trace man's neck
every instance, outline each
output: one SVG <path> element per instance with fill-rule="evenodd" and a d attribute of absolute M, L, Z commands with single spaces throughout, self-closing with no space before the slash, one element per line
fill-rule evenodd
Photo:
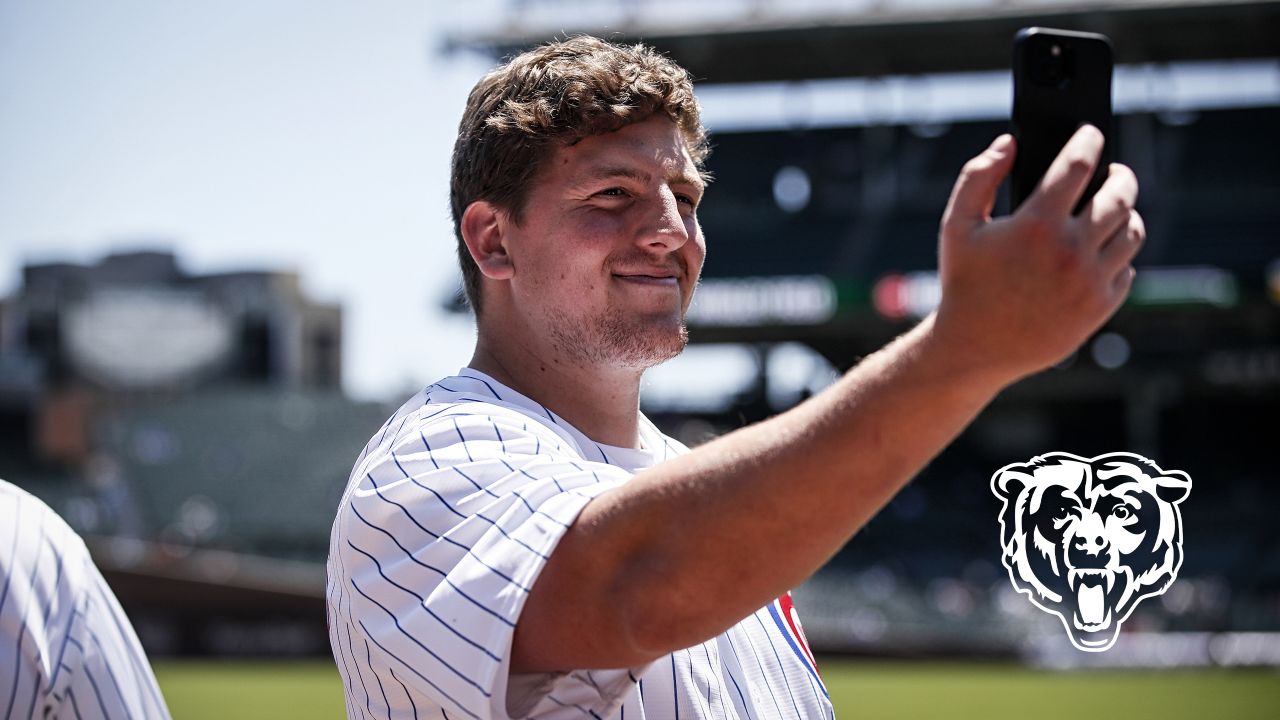
<path fill-rule="evenodd" d="M 610 446 L 639 448 L 639 385 L 643 370 L 627 368 L 582 366 L 560 358 L 548 349 L 533 343 L 491 342 L 481 333 L 469 367 L 485 373 L 507 386 L 545 406 L 592 440 Z"/>

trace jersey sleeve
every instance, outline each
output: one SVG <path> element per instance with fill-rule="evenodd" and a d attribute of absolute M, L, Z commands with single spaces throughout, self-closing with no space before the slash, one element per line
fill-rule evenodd
<path fill-rule="evenodd" d="M 152 670 L 133 628 L 118 601 L 85 550 L 66 571 L 79 590 L 75 608 L 69 620 L 61 652 L 65 677 L 54 678 L 52 697 L 61 698 L 61 711 L 82 718 L 170 718 L 169 713 Z"/>
<path fill-rule="evenodd" d="M 340 509 L 330 551 L 330 632 L 348 684 L 347 699 L 378 716 L 381 707 L 436 705 L 452 716 L 477 718 L 538 717 L 566 707 L 603 716 L 619 703 L 639 673 L 617 670 L 516 677 L 508 693 L 510 653 L 515 625 L 531 587 L 562 536 L 589 500 L 626 482 L 632 475 L 619 467 L 583 460 L 566 438 L 528 417 L 491 406 L 492 410 L 438 413 L 406 425 L 382 454 L 363 464 Z"/>
<path fill-rule="evenodd" d="M 105 718 L 169 719 L 169 713 L 142 648 L 127 617 L 92 560 L 83 540 L 40 500 L 0 481 L 0 547 L 8 549 L 0 559 L 0 641 L 8 651 L 0 653 L 0 707 L 8 707 L 7 718 L 75 717 L 90 720 Z"/>

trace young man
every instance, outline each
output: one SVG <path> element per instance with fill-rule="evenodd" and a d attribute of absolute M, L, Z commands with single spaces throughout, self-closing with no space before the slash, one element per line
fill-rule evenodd
<path fill-rule="evenodd" d="M 0 479 L 0 717 L 32 720 L 54 718 L 161 720 L 170 716 L 146 657 L 129 622 L 78 535 L 41 500 Z"/>
<path fill-rule="evenodd" d="M 1144 229 L 1133 207 L 1138 186 L 1121 165 L 1079 217 L 1069 214 L 1097 162 L 1102 136 L 1086 127 L 1065 148 L 1037 193 L 1011 218 L 991 219 L 992 201 L 1016 151 L 1007 135 L 965 165 L 939 231 L 942 305 L 918 326 L 860 364 L 830 389 L 784 414 L 690 450 L 660 433 L 637 409 L 642 371 L 679 353 L 686 341 L 684 319 L 707 249 L 696 218 L 707 146 L 689 79 L 682 69 L 648 49 L 577 37 L 525 53 L 480 81 L 470 98 L 455 147 L 452 202 L 467 290 L 477 316 L 479 339 L 470 366 L 420 392 L 391 418 L 358 459 L 334 526 L 329 567 L 330 633 L 352 717 L 818 718 L 832 711 L 790 605 L 788 592 L 818 569 L 1005 386 L 1064 358 L 1108 318 L 1127 294 Z"/>

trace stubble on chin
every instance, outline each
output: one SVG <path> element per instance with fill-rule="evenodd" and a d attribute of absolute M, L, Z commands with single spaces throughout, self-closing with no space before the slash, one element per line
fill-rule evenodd
<path fill-rule="evenodd" d="M 677 356 L 688 343 L 688 331 L 683 319 L 676 323 L 640 318 L 627 318 L 618 313 L 604 313 L 584 318 L 557 312 L 550 325 L 556 348 L 572 363 L 584 366 L 611 365 L 617 367 L 643 370 L 660 364 Z"/>

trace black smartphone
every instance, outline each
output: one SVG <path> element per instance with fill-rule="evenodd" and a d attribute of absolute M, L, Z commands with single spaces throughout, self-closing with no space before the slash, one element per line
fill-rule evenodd
<path fill-rule="evenodd" d="M 1019 30 L 1013 41 L 1013 74 L 1014 86 L 1012 116 L 1013 133 L 1017 141 L 1017 152 L 1011 178 L 1011 209 L 1015 211 L 1036 188 L 1047 170 L 1062 148 L 1081 125 L 1088 123 L 1102 131 L 1106 140 L 1100 161 L 1086 190 L 1073 212 L 1078 213 L 1104 183 L 1111 160 L 1111 103 L 1113 56 L 1110 40 L 1105 35 L 1035 27 Z"/>

